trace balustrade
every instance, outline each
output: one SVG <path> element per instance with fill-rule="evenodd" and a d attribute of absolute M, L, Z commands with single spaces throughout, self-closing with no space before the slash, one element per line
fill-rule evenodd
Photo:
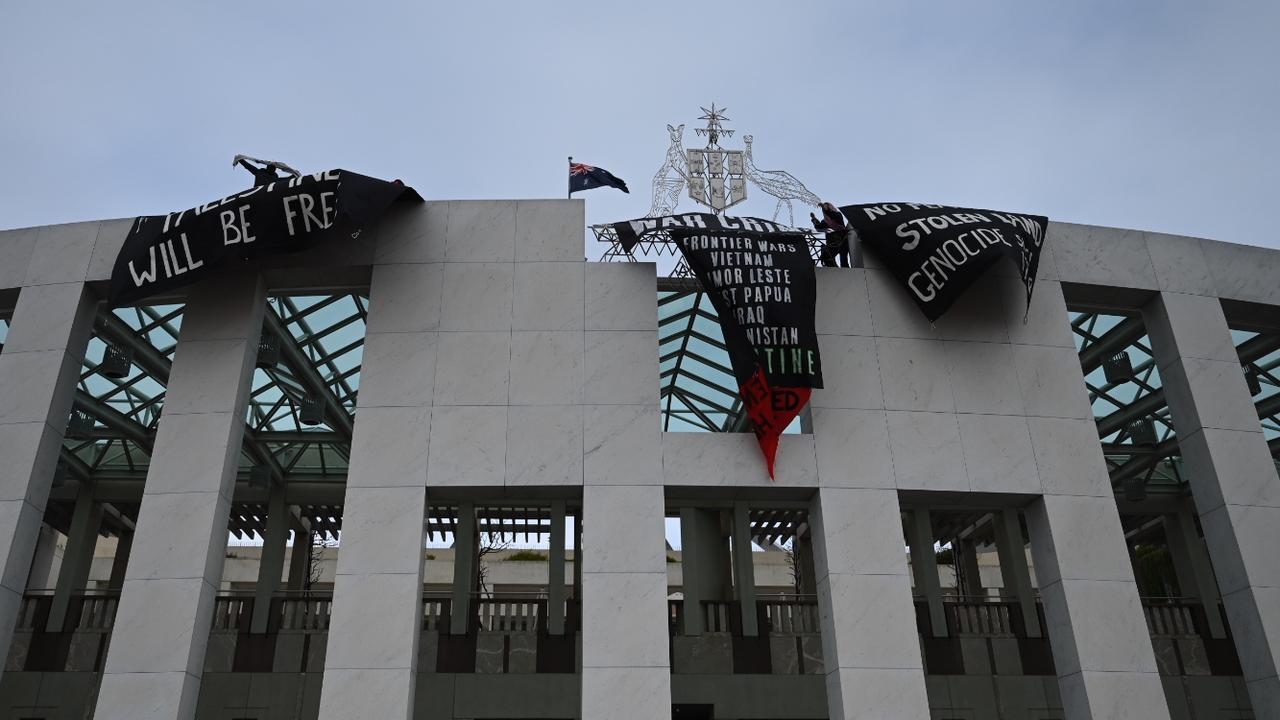
<path fill-rule="evenodd" d="M 547 599 L 545 595 L 488 593 L 483 595 L 474 593 L 472 597 L 474 623 L 478 623 L 478 629 L 494 632 L 538 632 L 544 627 L 547 608 Z"/>
<path fill-rule="evenodd" d="M 1146 597 L 1142 601 L 1149 632 L 1152 636 L 1189 636 L 1200 635 L 1203 624 L 1197 622 L 1199 615 L 1205 610 L 1197 600 L 1182 598 L 1166 598 Z"/>
<path fill-rule="evenodd" d="M 1025 637 L 1024 625 L 1015 622 L 1022 619 L 1020 604 L 1014 599 L 971 598 L 959 597 L 945 602 L 951 631 L 958 636 L 1001 637 Z"/>
<path fill-rule="evenodd" d="M 761 628 L 775 634 L 803 634 L 820 633 L 821 627 L 816 595 L 779 595 L 764 597 L 757 601 L 763 621 Z"/>

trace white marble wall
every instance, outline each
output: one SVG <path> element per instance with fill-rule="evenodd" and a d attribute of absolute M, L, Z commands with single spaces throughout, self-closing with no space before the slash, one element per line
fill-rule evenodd
<path fill-rule="evenodd" d="M 831 716 L 923 716 L 924 683 L 910 605 L 897 516 L 899 490 L 996 493 L 1025 501 L 1066 708 L 1071 718 L 1166 716 L 1111 494 L 1069 329 L 1060 282 L 1109 285 L 1127 293 L 1160 291 L 1174 318 L 1170 398 L 1190 466 L 1200 462 L 1196 494 L 1234 625 L 1256 629 L 1242 650 L 1258 709 L 1273 690 L 1279 609 L 1262 548 L 1273 545 L 1269 477 L 1241 398 L 1217 392 L 1229 375 L 1220 319 L 1204 302 L 1216 297 L 1280 305 L 1280 253 L 1191 238 L 1053 223 L 1030 310 L 1012 267 L 1001 265 L 934 326 L 927 323 L 884 268 L 819 269 L 819 331 L 828 388 L 814 393 L 814 433 L 782 438 L 776 482 L 770 482 L 751 436 L 667 434 L 659 432 L 654 266 L 582 263 L 582 201 L 439 201 L 396 209 L 359 240 L 269 262 L 266 284 L 323 285 L 338 270 L 372 271 L 370 312 L 322 704 L 323 717 L 407 717 L 414 700 L 422 516 L 432 487 L 581 487 L 584 496 L 582 717 L 667 717 L 670 700 L 662 529 L 664 486 L 720 487 L 733 499 L 750 499 L 756 488 L 815 490 Z M 227 474 L 232 467 L 263 287 L 256 283 L 213 302 L 194 293 L 174 369 L 100 702 L 99 716 L 182 717 L 199 674 L 211 569 L 220 565 Z M 0 289 L 23 287 L 0 367 L 0 556 L 4 563 L 0 626 L 10 628 L 93 309 L 84 282 L 105 280 L 130 222 L 114 220 L 0 232 Z"/>
<path fill-rule="evenodd" d="M 1256 717 L 1280 717 L 1280 566 L 1271 550 L 1280 545 L 1280 482 L 1247 387 L 1220 301 L 1207 295 L 1164 291 L 1145 308 L 1145 318 L 1204 534 Z"/>
<path fill-rule="evenodd" d="M 256 273 L 210 279 L 193 288 L 189 295 L 167 390 L 112 635 L 130 640 L 109 645 L 95 716 L 100 718 L 185 719 L 194 717 L 213 608 L 225 554 L 229 508 L 242 445 L 245 410 L 265 306 L 265 285 Z"/>

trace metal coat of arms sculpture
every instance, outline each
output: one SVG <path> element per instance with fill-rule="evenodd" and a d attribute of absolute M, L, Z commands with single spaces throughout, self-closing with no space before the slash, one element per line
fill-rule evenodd
<path fill-rule="evenodd" d="M 752 135 L 744 135 L 744 149 L 728 149 L 720 145 L 722 138 L 731 138 L 735 131 L 723 126 L 728 120 L 725 108 L 719 108 L 713 103 L 710 108 L 701 107 L 706 127 L 694 129 L 697 135 L 708 139 L 705 147 L 686 150 L 683 145 L 684 124 L 667 126 L 669 142 L 664 160 L 653 178 L 651 204 L 646 217 L 657 218 L 674 215 L 683 195 L 718 215 L 747 200 L 749 185 L 753 185 L 764 194 L 776 199 L 772 220 L 777 223 L 785 206 L 787 214 L 785 225 L 795 227 L 794 201 L 817 208 L 821 200 L 790 173 L 778 170 L 760 170 L 754 164 Z M 598 241 L 610 243 L 601 260 L 635 260 L 631 253 L 621 248 L 609 225 L 594 225 Z M 663 233 L 641 242 L 636 251 L 645 256 L 679 255 L 674 247 L 669 245 Z M 808 237 L 816 259 L 820 241 L 812 231 L 801 229 Z M 673 272 L 674 276 L 688 276 L 688 270 L 681 259 Z"/>
<path fill-rule="evenodd" d="M 717 108 L 713 102 L 710 109 L 702 107 L 704 114 L 698 119 L 707 121 L 706 127 L 694 129 L 696 133 L 708 139 L 706 147 L 686 150 L 683 146 L 684 125 L 667 125 L 670 141 L 664 161 L 654 176 L 651 205 L 647 218 L 674 214 L 686 185 L 688 198 L 718 214 L 746 200 L 748 195 L 748 185 L 755 185 L 760 191 L 777 199 L 772 219 L 776 222 L 784 207 L 788 213 L 787 224 L 794 226 L 794 200 L 817 208 L 820 199 L 790 173 L 778 170 L 760 170 L 755 166 L 753 158 L 753 136 L 744 136 L 744 150 L 722 148 L 719 140 L 733 136 L 735 131 L 724 127 L 723 123 L 729 120 L 725 108 Z"/>

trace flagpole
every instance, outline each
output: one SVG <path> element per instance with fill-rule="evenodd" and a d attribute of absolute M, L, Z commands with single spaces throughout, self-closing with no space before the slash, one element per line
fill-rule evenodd
<path fill-rule="evenodd" d="M 567 199 L 571 199 L 571 179 L 568 184 L 569 188 L 567 194 Z M 572 156 L 568 156 L 568 162 L 571 169 L 572 163 Z"/>

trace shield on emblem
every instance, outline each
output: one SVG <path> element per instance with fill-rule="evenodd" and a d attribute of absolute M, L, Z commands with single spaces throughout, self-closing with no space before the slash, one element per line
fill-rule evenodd
<path fill-rule="evenodd" d="M 687 150 L 688 180 L 688 195 L 694 201 L 718 213 L 745 200 L 746 192 L 743 157 L 743 150 L 726 150 L 716 147 Z"/>

